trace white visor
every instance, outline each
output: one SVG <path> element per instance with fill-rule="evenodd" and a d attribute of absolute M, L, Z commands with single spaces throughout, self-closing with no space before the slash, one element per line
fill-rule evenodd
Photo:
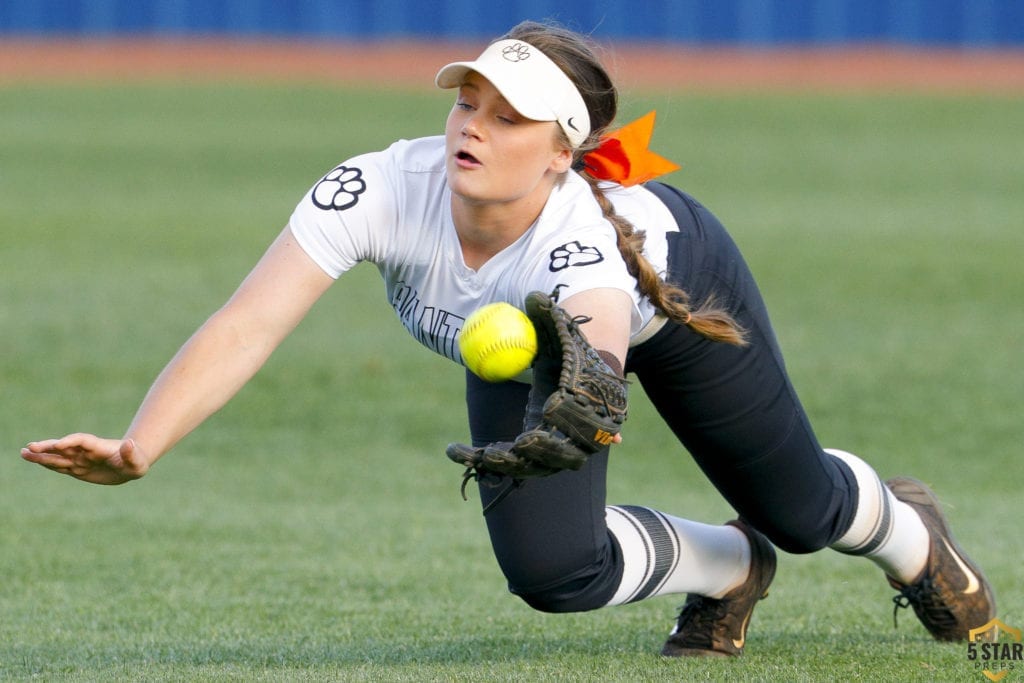
<path fill-rule="evenodd" d="M 446 65 L 438 72 L 435 81 L 439 88 L 455 88 L 463 85 L 468 72 L 474 71 L 487 78 L 517 112 L 528 119 L 539 121 L 557 121 L 567 136 L 573 148 L 578 148 L 586 139 L 590 132 L 590 118 L 582 96 L 567 75 L 549 58 L 538 49 L 520 40 L 502 40 L 491 44 L 474 62 L 456 62 Z"/>

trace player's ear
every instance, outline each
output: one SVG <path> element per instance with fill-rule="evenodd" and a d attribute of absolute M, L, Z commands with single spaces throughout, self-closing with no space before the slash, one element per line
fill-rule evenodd
<path fill-rule="evenodd" d="M 567 172 L 572 167 L 573 161 L 573 153 L 572 149 L 563 146 L 559 146 L 553 159 L 550 167 L 552 171 L 559 174 Z"/>

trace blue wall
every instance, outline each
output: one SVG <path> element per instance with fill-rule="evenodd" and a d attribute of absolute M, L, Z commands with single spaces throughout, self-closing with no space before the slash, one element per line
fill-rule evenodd
<path fill-rule="evenodd" d="M 419 0 L 0 0 L 0 35 L 38 36 L 181 35 L 237 35 L 253 37 L 285 37 L 310 36 L 321 39 L 414 38 L 488 39 L 524 18 L 553 18 L 600 38 L 682 42 L 695 44 L 740 43 L 759 45 L 797 44 L 894 43 L 937 46 L 1024 47 L 1024 0 Z"/>

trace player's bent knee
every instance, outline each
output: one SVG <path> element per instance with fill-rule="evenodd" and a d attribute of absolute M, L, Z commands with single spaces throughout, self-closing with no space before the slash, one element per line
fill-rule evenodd
<path fill-rule="evenodd" d="M 810 554 L 821 550 L 827 547 L 827 537 L 810 537 L 794 536 L 775 534 L 764 534 L 776 547 L 785 552 L 792 554 Z"/>
<path fill-rule="evenodd" d="M 792 525 L 783 527 L 766 522 L 761 523 L 748 519 L 748 521 L 775 546 L 782 551 L 792 554 L 807 554 L 816 552 L 828 546 L 832 539 L 831 526 L 806 524 L 801 526 Z"/>
<path fill-rule="evenodd" d="M 581 575 L 577 574 L 547 585 L 539 587 L 520 588 L 510 585 L 510 591 L 536 610 L 549 613 L 564 613 L 588 611 L 605 606 L 613 596 L 617 581 L 607 581 L 606 571 L 589 571 Z"/>
<path fill-rule="evenodd" d="M 566 613 L 586 611 L 601 607 L 604 603 L 596 602 L 583 595 L 567 595 L 558 591 L 545 591 L 530 593 L 521 593 L 513 591 L 518 597 L 535 610 L 547 613 Z"/>

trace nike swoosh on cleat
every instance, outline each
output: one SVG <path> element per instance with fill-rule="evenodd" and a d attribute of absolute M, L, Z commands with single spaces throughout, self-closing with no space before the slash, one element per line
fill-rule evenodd
<path fill-rule="evenodd" d="M 955 550 L 944 537 L 942 540 L 947 549 L 950 553 L 959 567 L 967 577 L 968 581 L 967 588 L 962 592 L 965 594 L 972 594 L 978 591 L 980 587 L 980 583 L 976 575 L 970 569 Z"/>
<path fill-rule="evenodd" d="M 752 609 L 746 616 L 741 626 L 741 635 L 739 639 L 732 639 L 732 644 L 738 649 L 743 649 L 745 642 L 745 637 L 748 625 L 752 614 Z"/>

